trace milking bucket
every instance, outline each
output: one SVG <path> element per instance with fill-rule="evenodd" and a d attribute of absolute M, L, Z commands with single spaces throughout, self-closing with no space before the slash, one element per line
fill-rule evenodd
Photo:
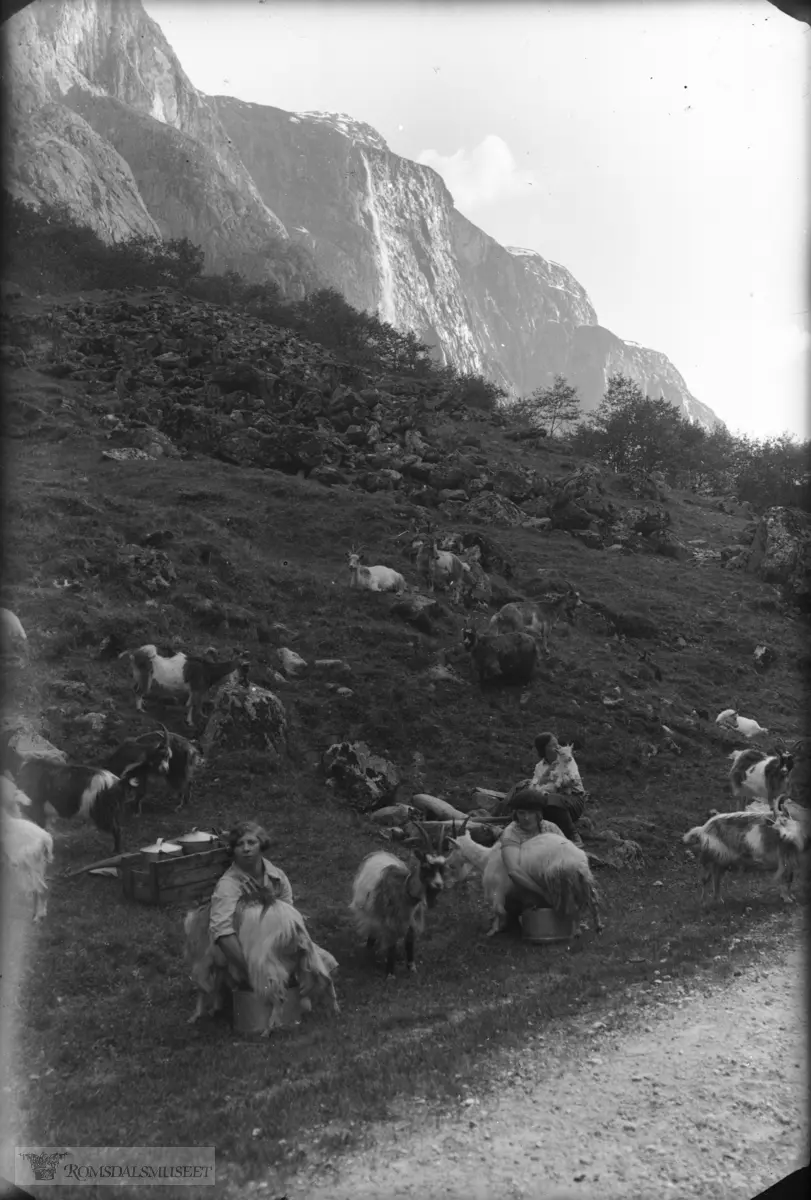
<path fill-rule="evenodd" d="M 575 922 L 573 918 L 559 915 L 552 908 L 528 908 L 520 916 L 523 938 L 532 942 L 543 943 L 550 943 L 567 940 L 574 935 L 575 927 Z"/>

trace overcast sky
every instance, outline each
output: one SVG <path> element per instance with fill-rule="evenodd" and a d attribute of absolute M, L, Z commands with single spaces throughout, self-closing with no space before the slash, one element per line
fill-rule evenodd
<path fill-rule="evenodd" d="M 734 430 L 764 437 L 786 430 L 809 437 L 806 390 L 809 341 L 807 270 L 809 28 L 762 0 L 683 0 L 612 3 L 454 2 L 258 0 L 146 0 L 145 8 L 161 26 L 193 84 L 208 94 L 225 94 L 286 109 L 344 112 L 377 128 L 395 153 L 429 164 L 443 175 L 461 212 L 504 245 L 526 246 L 566 266 L 587 290 L 602 324 L 619 336 L 668 354 L 696 397 L 709 405 Z"/>

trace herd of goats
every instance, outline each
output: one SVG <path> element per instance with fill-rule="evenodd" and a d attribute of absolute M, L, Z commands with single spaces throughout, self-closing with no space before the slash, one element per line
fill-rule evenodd
<path fill-rule="evenodd" d="M 84 766 L 13 749 L 14 729 L 0 736 L 3 870 L 18 890 L 32 898 L 35 922 L 46 916 L 46 871 L 53 858 L 53 841 L 46 828 L 46 811 L 64 818 L 82 816 L 113 837 L 115 854 L 120 854 L 122 815 L 139 811 L 150 778 L 162 778 L 183 808 L 204 756 L 192 741 L 161 727 L 125 741 L 99 766 Z M 351 909 L 359 934 L 383 952 L 387 978 L 393 976 L 397 944 L 404 943 L 407 966 L 414 971 L 414 939 L 443 890 L 478 872 L 492 920 L 489 935 L 503 929 L 514 884 L 504 865 L 499 844 L 483 845 L 475 825 L 461 830 L 447 822 L 431 835 L 417 823 L 418 835 L 407 841 L 417 862 L 412 868 L 390 851 L 375 851 L 363 860 L 354 879 Z M 736 811 L 718 812 L 683 836 L 684 844 L 696 847 L 702 870 L 702 900 L 710 883 L 718 901 L 723 875 L 731 868 L 773 869 L 781 897 L 791 902 L 793 881 L 809 842 L 809 811 L 789 795 L 796 746 L 769 753 L 752 745 L 733 751 L 729 781 Z M 280 1022 L 286 984 L 295 972 L 303 999 L 326 991 L 335 999 L 332 975 L 338 963 L 312 941 L 303 918 L 290 904 L 244 904 L 241 932 L 252 987 L 272 1002 L 268 1031 Z M 528 683 L 541 652 L 549 654 L 549 636 L 560 618 L 573 624 L 582 599 L 571 588 L 551 602 L 509 602 L 491 617 L 487 629 L 464 628 L 463 641 L 483 682 Z M 521 848 L 521 864 L 544 891 L 551 909 L 573 920 L 575 931 L 584 910 L 590 908 L 596 932 L 601 930 L 588 854 L 546 820 Z M 151 692 L 186 700 L 188 725 L 193 726 L 211 689 L 232 679 L 247 683 L 247 661 L 212 662 L 179 652 L 163 656 L 153 644 L 128 652 L 138 712 Z M 416 567 L 432 592 L 439 586 L 470 608 L 470 597 L 488 581 L 474 552 L 467 560 L 433 540 L 415 538 L 411 546 Z M 355 548 L 348 555 L 350 587 L 397 594 L 410 589 L 402 573 L 382 565 L 366 566 Z M 187 959 L 201 995 L 212 999 L 210 952 L 198 910 L 186 917 Z M 27 655 L 27 636 L 16 614 L 0 608 L 2 654 Z M 769 734 L 755 721 L 727 708 L 715 721 L 750 742 Z M 570 747 L 561 747 L 561 762 L 580 777 Z M 515 787 L 534 785 L 530 778 Z"/>

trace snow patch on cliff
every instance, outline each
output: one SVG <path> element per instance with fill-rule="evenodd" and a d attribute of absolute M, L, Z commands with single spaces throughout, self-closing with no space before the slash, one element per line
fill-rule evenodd
<path fill-rule="evenodd" d="M 374 128 L 343 113 L 338 113 L 311 111 L 302 111 L 295 114 L 298 118 L 325 125 L 353 141 L 371 148 L 387 152 L 389 148 L 386 142 Z"/>

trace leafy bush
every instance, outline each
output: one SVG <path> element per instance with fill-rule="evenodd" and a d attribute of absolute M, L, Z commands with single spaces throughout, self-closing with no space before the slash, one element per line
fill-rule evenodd
<path fill-rule="evenodd" d="M 550 436 L 573 424 L 580 418 L 580 401 L 577 388 L 569 384 L 563 375 L 557 374 L 551 387 L 538 387 L 529 396 L 519 399 L 509 406 L 505 411 L 510 424 L 522 424 L 545 429 Z"/>

